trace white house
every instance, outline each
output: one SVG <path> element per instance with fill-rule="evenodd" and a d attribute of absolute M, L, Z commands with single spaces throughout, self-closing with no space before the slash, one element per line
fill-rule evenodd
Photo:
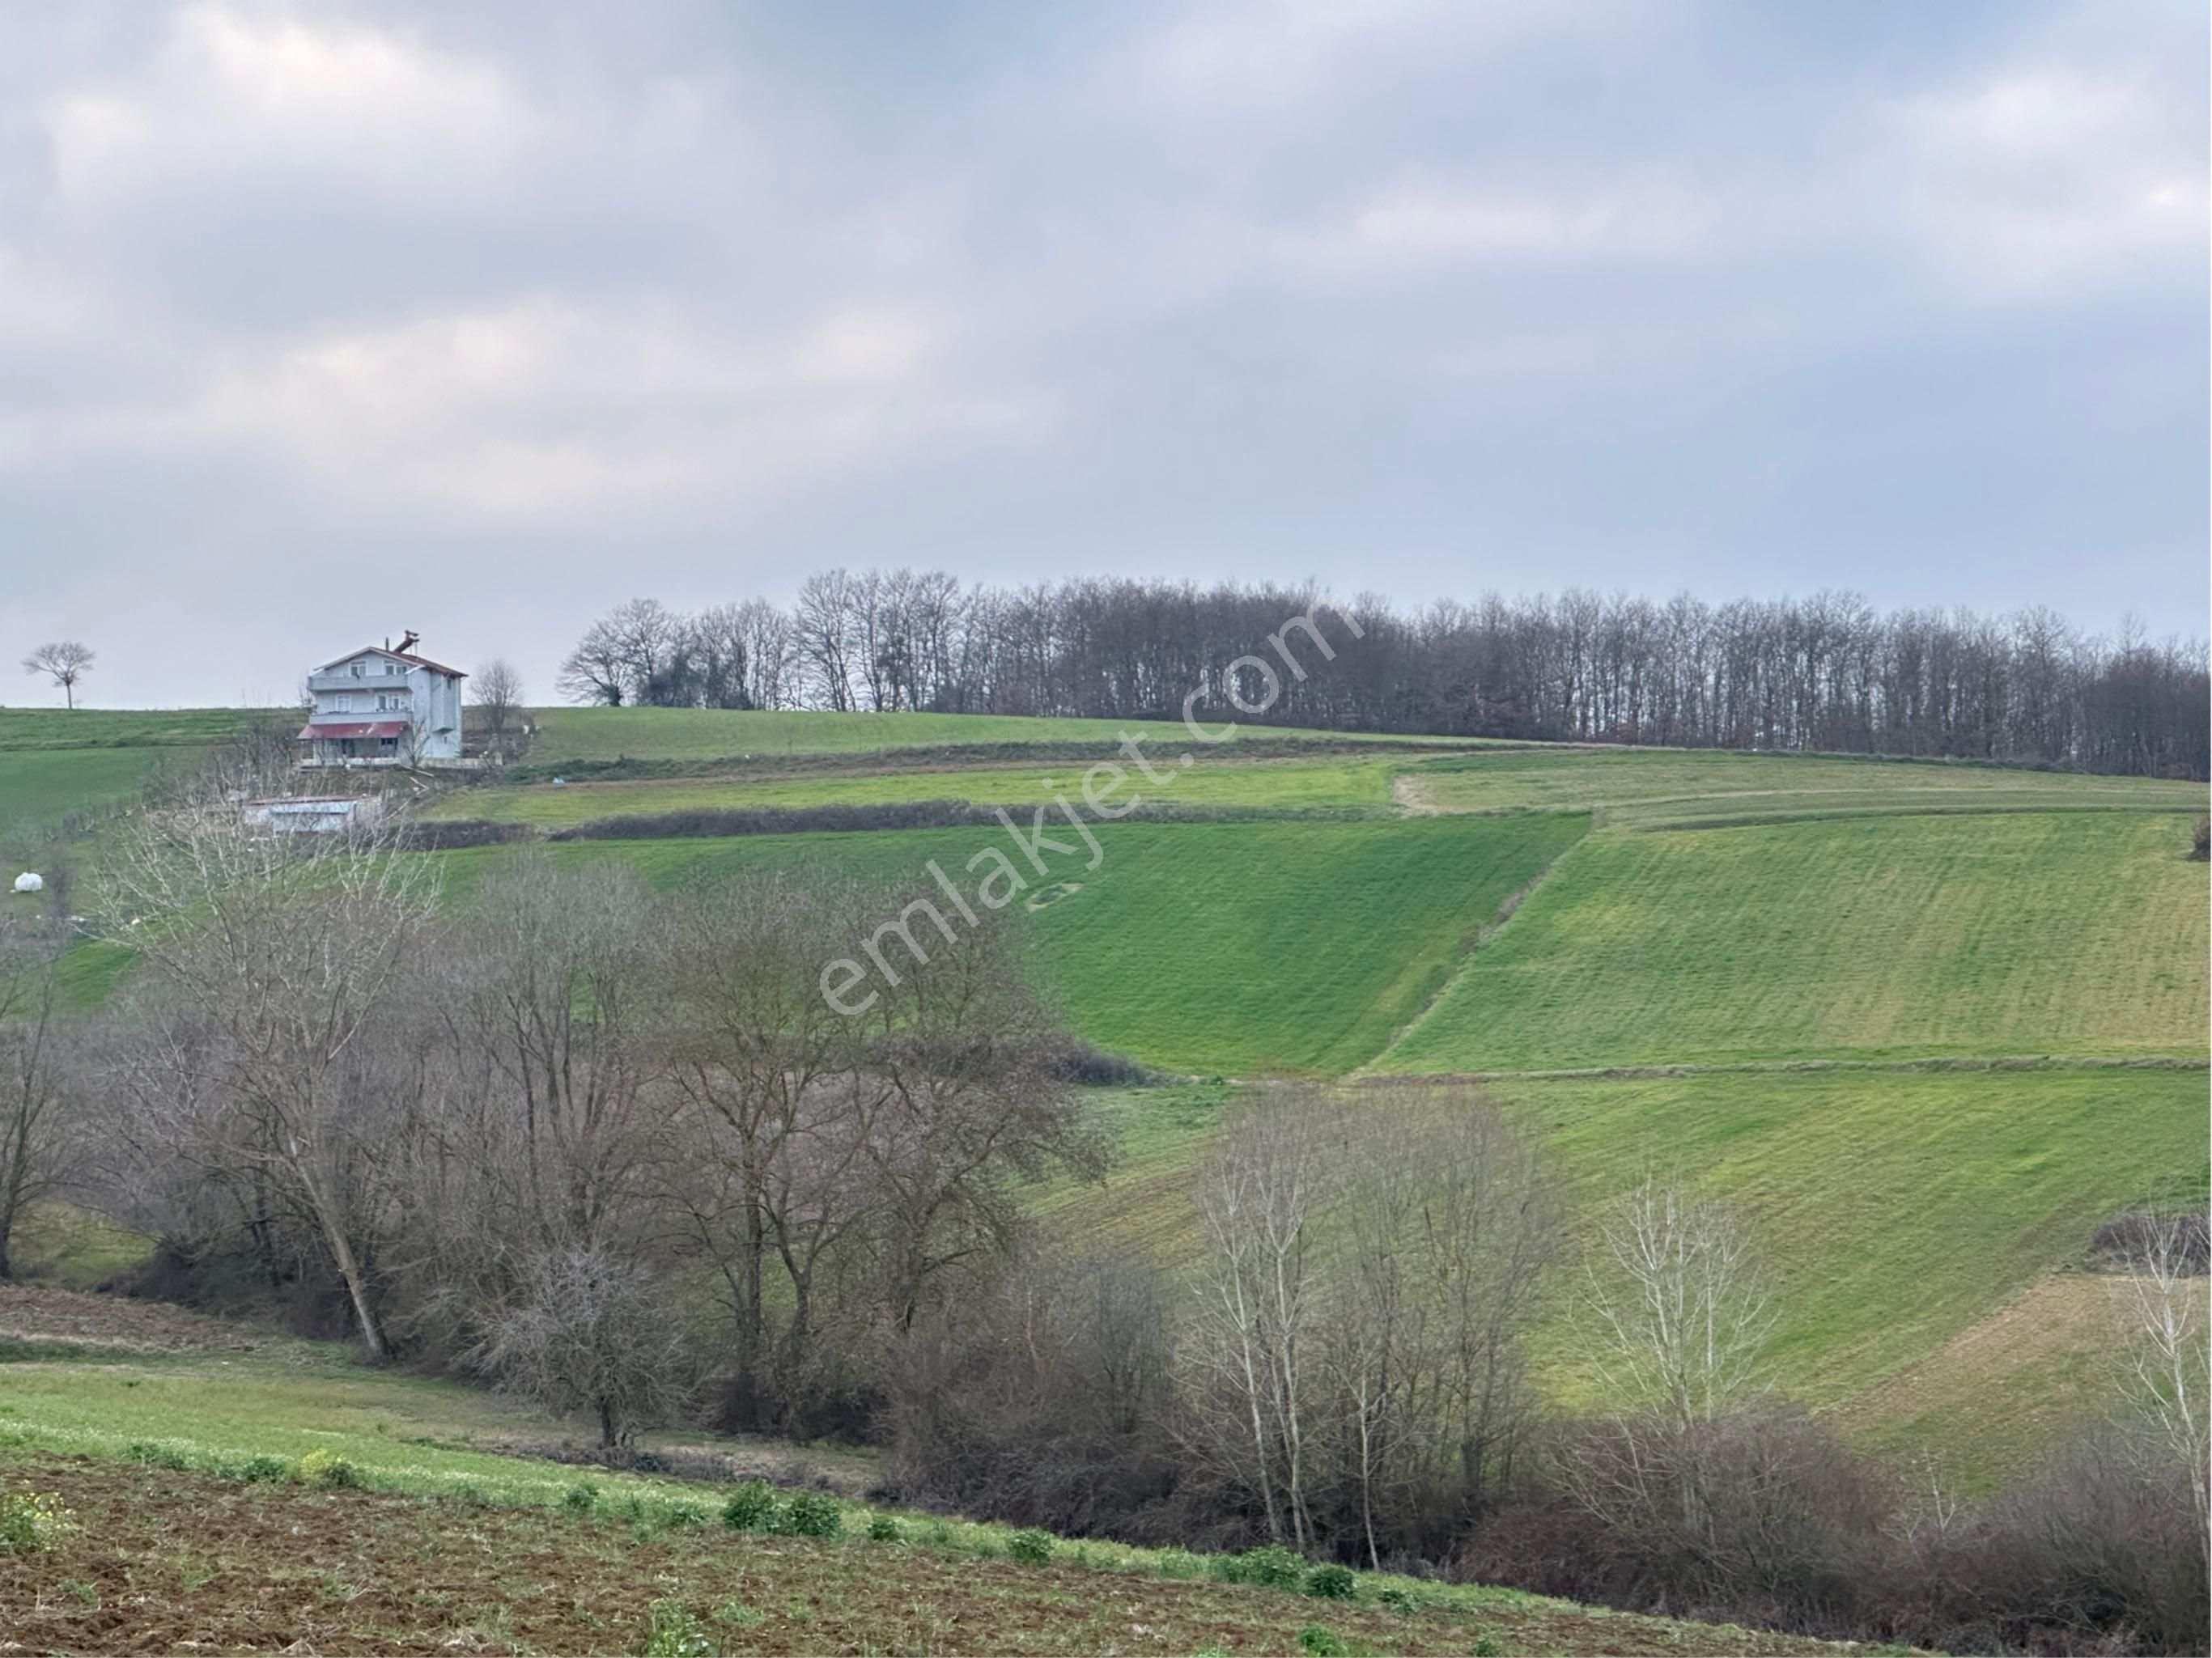
<path fill-rule="evenodd" d="M 461 759 L 463 672 L 413 653 L 418 635 L 410 631 L 396 650 L 388 646 L 366 647 L 310 671 L 307 683 L 313 707 L 300 734 L 305 766 L 416 765 Z"/>

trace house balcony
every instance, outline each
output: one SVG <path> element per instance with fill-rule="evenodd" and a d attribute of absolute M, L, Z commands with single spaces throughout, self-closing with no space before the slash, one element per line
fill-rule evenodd
<path fill-rule="evenodd" d="M 370 671 L 356 676 L 348 671 L 310 672 L 306 683 L 311 692 L 390 689 L 396 687 L 404 687 L 408 682 L 406 673 L 398 670 L 398 665 L 381 661 L 370 665 Z M 380 671 L 386 666 L 395 671 L 388 673 Z"/>

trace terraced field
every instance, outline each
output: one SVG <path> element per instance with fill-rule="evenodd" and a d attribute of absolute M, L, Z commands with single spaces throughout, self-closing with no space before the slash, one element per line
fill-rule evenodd
<path fill-rule="evenodd" d="M 1407 772 L 1410 800 L 1427 810 L 1463 811 L 1541 808 L 1594 811 L 1599 828 L 1715 827 L 1736 823 L 1867 814 L 2126 808 L 2203 811 L 2204 786 L 2180 782 L 2026 770 L 1972 763 L 1669 750 L 1523 746 L 1431 760 Z"/>
<path fill-rule="evenodd" d="M 1110 753 L 1125 732 L 1139 735 L 1176 755 L 1191 746 L 1181 721 L 1133 721 L 921 713 L 861 714 L 649 708 L 550 708 L 532 711 L 538 732 L 527 758 L 532 775 L 547 774 L 564 763 L 631 759 L 661 762 L 819 754 L 876 755 L 906 750 L 1006 744 L 1065 746 L 1071 752 Z M 1441 739 L 1355 735 L 1284 727 L 1242 726 L 1227 739 L 1316 740 L 1336 746 L 1364 742 L 1388 747 L 1412 741 L 1433 745 Z M 1200 715 L 1209 730 L 1218 727 L 1216 716 Z"/>
<path fill-rule="evenodd" d="M 740 780 L 639 780 L 467 788 L 444 796 L 430 815 L 445 818 L 480 818 L 561 828 L 605 818 L 748 807 L 891 804 L 932 799 L 1018 806 L 1046 804 L 1060 794 L 1080 803 L 1084 774 L 1097 756 L 998 765 L 751 775 Z M 1379 816 L 1393 813 L 1391 783 L 1401 761 L 1356 756 L 1247 761 L 1208 756 L 1186 770 L 1175 764 L 1182 750 L 1160 747 L 1153 762 L 1170 780 L 1155 784 L 1133 771 L 1109 803 L 1117 807 L 1140 801 L 1188 806 L 1238 806 L 1283 811 L 1363 811 Z"/>
<path fill-rule="evenodd" d="M 1477 1072 L 1825 1059 L 2014 1055 L 2202 1055 L 2208 992 L 2205 866 L 2184 861 L 2190 820 L 2166 813 L 2099 812 L 1823 821 L 1670 834 L 1597 833 L 1564 860 L 1498 934 L 1474 956 L 1434 1008 L 1378 1061 L 1378 1068 L 1401 1073 Z"/>
<path fill-rule="evenodd" d="M 1340 1075 L 1376 1055 L 1444 983 L 1468 935 L 1583 832 L 1587 819 L 1574 814 L 1532 814 L 1510 818 L 1435 818 L 1408 822 L 1111 824 L 1097 826 L 1102 859 L 1091 871 L 1086 853 L 1054 859 L 1042 880 L 1076 889 L 1023 916 L 1039 944 L 1042 973 L 1083 1035 L 1101 1045 L 1171 1070 L 1243 1075 L 1279 1071 Z M 623 858 L 655 881 L 673 882 L 693 872 L 822 863 L 872 878 L 927 888 L 930 861 L 974 888 L 966 865 L 987 847 L 1012 852 L 1002 831 L 964 829 L 830 835 L 567 843 L 546 850 L 562 859 Z M 512 852 L 494 848 L 444 853 L 451 896 L 459 901 L 483 869 Z"/>

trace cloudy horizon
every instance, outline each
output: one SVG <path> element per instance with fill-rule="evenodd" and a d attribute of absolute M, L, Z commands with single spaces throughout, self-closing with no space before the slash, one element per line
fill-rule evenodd
<path fill-rule="evenodd" d="M 14 664 L 43 640 L 78 638 L 100 653 L 85 698 L 106 707 L 287 701 L 307 665 L 412 628 L 441 660 L 514 659 L 544 701 L 560 655 L 592 617 L 639 593 L 682 607 L 791 592 L 813 568 L 908 564 L 1003 585 L 1092 574 L 1318 583 L 1400 601 L 1581 587 L 1721 599 L 1855 588 L 1879 606 L 2055 607 L 2087 629 L 2202 635 L 2207 598 L 2207 21 L 2200 9 L 2152 4 L 1360 4 L 1255 0 L 1087 7 L 548 6 L 94 3 L 0 9 L 0 703 L 58 701 Z"/>

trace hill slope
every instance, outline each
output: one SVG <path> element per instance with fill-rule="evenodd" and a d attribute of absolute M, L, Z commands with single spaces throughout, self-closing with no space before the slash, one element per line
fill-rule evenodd
<path fill-rule="evenodd" d="M 1393 1072 L 1461 1072 L 1810 1059 L 2008 1055 L 2201 1054 L 2208 992 L 2205 866 L 2184 861 L 2188 820 L 2167 814 L 2101 812 L 1824 821 L 1687 833 L 1595 835 L 1573 852 L 1459 975 L 1432 1011 L 1377 1062 Z"/>

